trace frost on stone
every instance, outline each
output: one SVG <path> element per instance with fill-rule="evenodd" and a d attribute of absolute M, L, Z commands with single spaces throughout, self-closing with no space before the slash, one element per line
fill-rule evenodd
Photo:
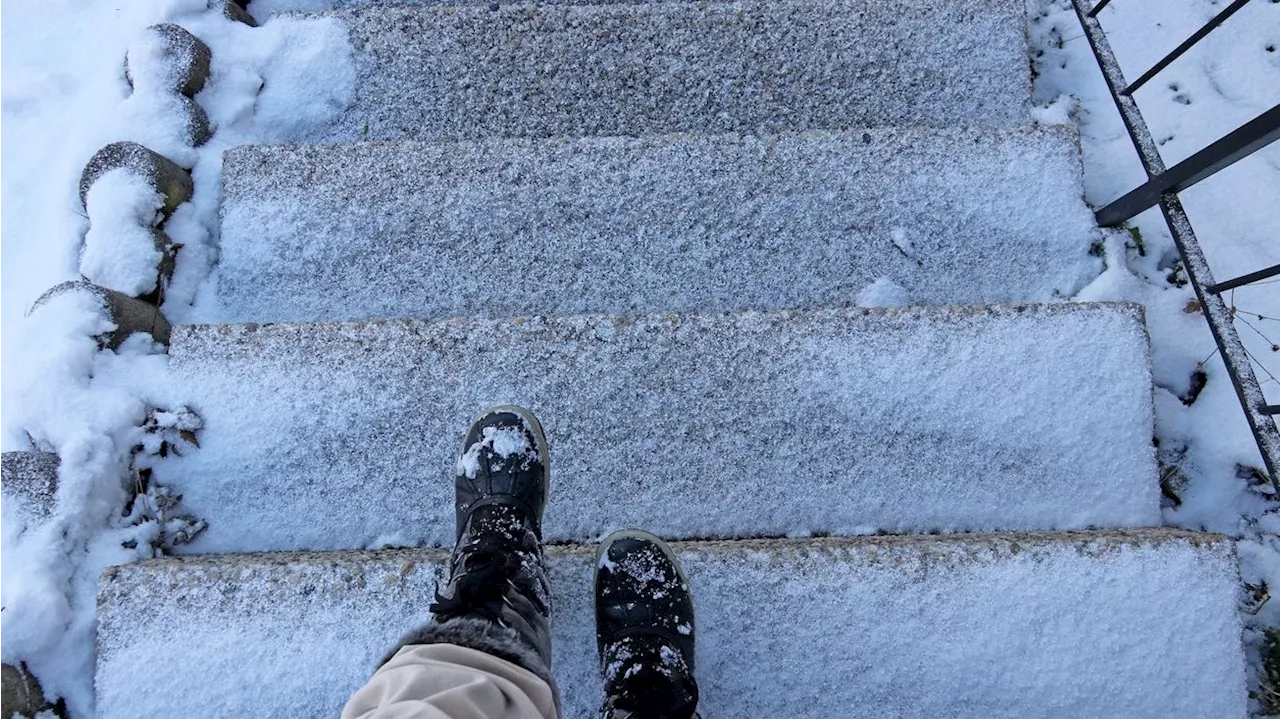
<path fill-rule="evenodd" d="M 118 141 L 103 147 L 90 158 L 82 172 L 78 187 L 81 203 L 88 207 L 88 193 L 98 179 L 115 170 L 126 169 L 160 190 L 165 196 L 165 204 L 161 211 L 167 215 L 180 205 L 192 199 L 194 191 L 193 180 L 189 172 L 172 160 L 137 142 L 129 141 Z"/>
<path fill-rule="evenodd" d="M 142 178 L 125 169 L 116 169 L 106 173 L 96 180 L 88 192 L 87 207 L 91 225 L 81 253 L 81 271 L 84 276 L 98 285 L 136 297 L 156 290 L 160 264 L 165 256 L 155 226 L 159 221 L 165 198 Z"/>
<path fill-rule="evenodd" d="M 131 43 L 126 55 L 126 79 L 136 91 L 153 92 L 178 92 L 191 97 L 202 89 L 210 74 L 211 54 L 210 48 L 180 25 L 166 23 L 148 27 Z"/>

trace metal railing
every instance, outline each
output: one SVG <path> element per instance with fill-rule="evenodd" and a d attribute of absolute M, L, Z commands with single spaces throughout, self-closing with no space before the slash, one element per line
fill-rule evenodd
<path fill-rule="evenodd" d="M 1280 413 L 1280 405 L 1268 405 L 1244 347 L 1234 326 L 1235 312 L 1221 294 L 1232 289 L 1280 275 L 1280 264 L 1222 282 L 1216 282 L 1177 194 L 1280 138 L 1280 104 L 1168 169 L 1134 99 L 1133 93 L 1244 6 L 1250 0 L 1235 0 L 1132 83 L 1127 83 L 1097 16 L 1111 0 L 1071 0 L 1122 119 L 1149 180 L 1096 212 L 1099 226 L 1117 226 L 1153 206 L 1160 207 L 1238 397 L 1273 484 L 1280 490 L 1280 435 L 1273 415 Z"/>

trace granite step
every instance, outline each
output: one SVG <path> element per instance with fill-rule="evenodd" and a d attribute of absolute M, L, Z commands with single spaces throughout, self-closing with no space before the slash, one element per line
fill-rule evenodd
<path fill-rule="evenodd" d="M 1030 86 L 1025 9 L 1022 0 L 953 0 L 944 4 L 918 0 L 771 0 L 767 2 L 658 2 L 643 4 L 455 4 L 377 5 L 323 13 L 346 23 L 356 55 L 357 87 L 354 103 L 323 138 L 333 140 L 635 135 L 674 132 L 763 132 L 915 124 L 944 127 L 960 124 L 1029 125 Z"/>
<path fill-rule="evenodd" d="M 833 533 L 1071 529 L 1159 525 L 1161 520 L 1155 462 L 1149 356 L 1141 309 L 1138 305 L 1056 304 L 1033 306 L 564 317 L 175 327 L 170 350 L 171 404 L 188 404 L 205 418 L 199 448 L 161 461 L 153 476 L 184 496 L 184 509 L 209 522 L 209 529 L 187 549 L 194 553 L 442 545 L 453 542 L 451 470 L 465 426 L 484 408 L 498 404 L 524 404 L 542 418 L 551 446 L 553 485 L 544 533 L 550 540 L 591 541 L 619 527 L 644 526 L 672 538 L 730 538 Z"/>
<path fill-rule="evenodd" d="M 0 492 L 6 505 L 13 509 L 15 519 L 27 527 L 33 527 L 50 518 L 56 509 L 59 460 L 58 454 L 39 451 L 11 451 L 0 454 Z"/>
<path fill-rule="evenodd" d="M 951 717 L 958 719 L 1062 719 L 1124 716 L 1128 719 L 1245 719 L 1247 702 L 1233 543 L 1224 537 L 1156 529 L 1124 532 L 704 542 L 676 544 L 695 596 L 701 715 L 711 717 Z M 101 719 L 148 717 L 332 717 L 403 633 L 423 622 L 446 552 L 402 550 L 371 553 L 266 554 L 155 560 L 106 570 L 99 585 L 97 705 Z M 595 565 L 591 547 L 565 546 L 548 550 L 553 597 L 553 662 L 567 719 L 594 718 L 602 696 L 595 653 L 590 579 Z"/>
<path fill-rule="evenodd" d="M 895 282 L 901 297 L 919 304 L 968 304 L 1042 300 L 1073 295 L 1101 270 L 1101 261 L 1089 253 L 1098 231 L 1083 198 L 1076 134 L 1063 128 L 1014 130 L 900 128 L 745 137 L 736 135 L 323 145 L 244 146 L 229 151 L 225 159 L 218 300 L 200 321 L 316 321 L 372 318 L 766 309 L 853 305 L 865 288 L 880 279 Z"/>

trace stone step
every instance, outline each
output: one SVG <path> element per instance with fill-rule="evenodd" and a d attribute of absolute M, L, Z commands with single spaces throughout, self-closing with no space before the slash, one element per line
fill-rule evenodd
<path fill-rule="evenodd" d="M 0 493 L 5 504 L 13 509 L 13 517 L 24 525 L 30 527 L 37 525 L 50 518 L 56 509 L 59 460 L 58 454 L 39 451 L 11 451 L 0 454 Z"/>
<path fill-rule="evenodd" d="M 199 448 L 159 462 L 155 479 L 184 495 L 184 507 L 210 525 L 189 550 L 205 552 L 447 545 L 453 541 L 451 472 L 464 429 L 486 406 L 520 403 L 541 416 L 551 445 L 552 487 L 545 528 L 547 539 L 589 541 L 619 527 L 645 526 L 664 536 L 687 539 L 885 531 L 1072 529 L 1160 524 L 1147 337 L 1138 305 L 1060 304 L 1000 307 L 539 318 L 175 327 L 170 352 L 171 404 L 187 403 L 205 419 Z"/>
<path fill-rule="evenodd" d="M 245 146 L 230 150 L 225 159 L 218 305 L 206 321 L 311 321 L 378 317 L 649 312 L 847 306 L 880 277 L 894 281 L 916 303 L 970 304 L 1043 300 L 1072 295 L 1099 272 L 1102 263 L 1088 253 L 1098 231 L 1082 197 L 1077 137 L 1066 130 L 901 129 L 791 134 L 774 137 L 692 136 L 330 145 Z"/>
<path fill-rule="evenodd" d="M 715 542 L 676 544 L 695 596 L 702 717 L 920 717 L 1056 719 L 1107 717 L 1245 719 L 1247 700 L 1237 603 L 1238 578 L 1232 542 L 1223 536 L 1157 531 Z M 332 717 L 404 632 L 423 622 L 446 552 L 405 550 L 373 553 L 265 554 L 158 560 L 108 569 L 99 583 L 97 705 L 101 719 L 148 717 Z M 548 550 L 553 598 L 553 662 L 567 719 L 594 717 L 602 695 L 595 654 L 591 585 L 592 547 L 567 546 Z"/>
<path fill-rule="evenodd" d="M 771 0 L 767 2 L 667 2 L 573 6 L 560 4 L 494 5 L 490 3 L 363 7 L 327 13 L 348 25 L 358 72 L 355 102 L 325 137 L 336 140 L 633 135 L 674 132 L 762 132 L 914 124 L 946 127 L 958 124 L 1016 125 L 1029 124 L 1030 81 L 1023 0 Z"/>

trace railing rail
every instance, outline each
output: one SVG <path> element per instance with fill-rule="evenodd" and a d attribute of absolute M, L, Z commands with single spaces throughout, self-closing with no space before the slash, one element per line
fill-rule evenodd
<path fill-rule="evenodd" d="M 1098 223 L 1102 226 L 1112 226 L 1131 218 L 1157 204 L 1164 192 L 1185 190 L 1280 138 L 1280 103 L 1249 122 L 1146 182 L 1103 208 L 1096 213 Z"/>
<path fill-rule="evenodd" d="M 1177 193 L 1187 188 L 1280 138 L 1280 104 L 1172 167 L 1167 169 L 1132 93 L 1219 26 L 1250 0 L 1236 0 L 1132 83 L 1127 83 L 1097 15 L 1111 0 L 1071 0 L 1128 133 L 1149 180 L 1095 213 L 1100 226 L 1115 226 L 1152 207 L 1159 206 L 1182 259 L 1186 275 L 1195 292 L 1274 486 L 1280 491 L 1280 437 L 1273 415 L 1280 413 L 1280 405 L 1267 405 L 1249 356 L 1235 329 L 1235 313 L 1221 293 L 1280 274 L 1280 264 L 1217 284 Z"/>

